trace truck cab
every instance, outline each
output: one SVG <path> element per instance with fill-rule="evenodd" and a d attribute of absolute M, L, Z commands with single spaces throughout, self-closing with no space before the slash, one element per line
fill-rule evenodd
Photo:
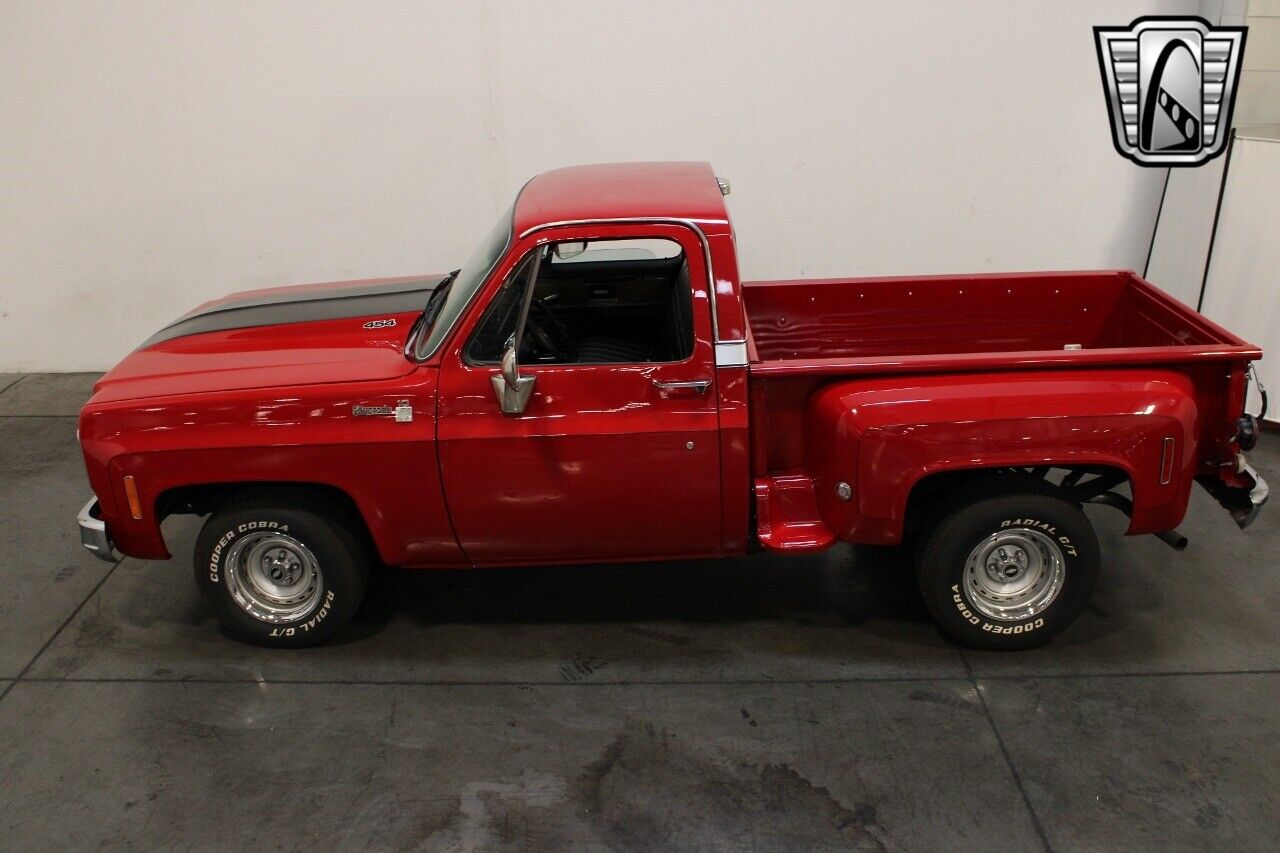
<path fill-rule="evenodd" d="M 1067 625 L 1086 601 L 1101 564 L 1095 536 L 1080 506 L 1105 502 L 1130 516 L 1129 533 L 1156 533 L 1171 544 L 1197 479 L 1246 525 L 1266 498 L 1266 486 L 1244 459 L 1258 426 L 1243 410 L 1249 363 L 1262 353 L 1126 271 L 742 282 L 722 182 L 705 162 L 578 166 L 534 178 L 454 274 L 259 290 L 206 303 L 157 333 L 104 377 L 81 415 L 81 439 L 94 493 L 79 520 L 85 545 L 101 556 L 169 557 L 159 523 L 174 512 L 208 515 L 194 559 L 196 582 L 233 634 L 270 645 L 305 645 L 330 637 L 358 605 L 369 572 L 378 564 L 426 568 L 732 557 L 757 547 L 790 554 L 818 550 L 840 541 L 913 545 L 922 592 L 942 627 L 960 642 L 1002 649 L 1039 644 Z"/>

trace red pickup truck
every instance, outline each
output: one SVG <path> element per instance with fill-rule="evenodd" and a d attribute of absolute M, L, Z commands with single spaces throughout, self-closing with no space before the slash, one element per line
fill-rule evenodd
<path fill-rule="evenodd" d="M 356 610 L 373 566 L 469 567 L 735 556 L 756 548 L 799 554 L 837 543 L 914 544 L 919 587 L 939 625 L 958 642 L 990 649 L 1044 643 L 1079 614 L 1100 573 L 1099 543 L 1081 504 L 1103 502 L 1129 515 L 1129 534 L 1155 534 L 1174 546 L 1195 480 L 1246 526 L 1267 496 L 1267 486 L 1245 461 L 1259 427 L 1244 410 L 1250 365 L 1262 352 L 1127 271 L 741 282 L 723 183 L 704 162 L 578 166 L 531 180 L 461 268 L 451 274 L 254 290 L 206 303 L 160 331 L 102 378 L 80 416 L 80 438 L 94 495 L 79 516 L 83 544 L 101 557 L 169 558 L 160 522 L 172 513 L 208 515 L 194 552 L 195 580 L 232 635 L 273 646 L 309 645 L 331 636 Z"/>

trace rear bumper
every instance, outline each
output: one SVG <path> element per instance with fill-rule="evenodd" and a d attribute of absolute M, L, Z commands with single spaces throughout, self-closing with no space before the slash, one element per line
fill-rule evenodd
<path fill-rule="evenodd" d="M 1238 481 L 1239 485 L 1230 485 L 1215 477 L 1207 476 L 1197 477 L 1197 481 L 1229 512 L 1240 528 L 1246 528 L 1254 522 L 1269 496 L 1269 487 L 1263 478 L 1249 464 L 1243 464 L 1234 478 Z"/>
<path fill-rule="evenodd" d="M 108 533 L 105 522 L 101 518 L 98 500 L 95 496 L 82 508 L 77 517 L 77 522 L 79 527 L 82 546 L 91 553 L 103 560 L 110 562 L 116 562 L 114 545 Z"/>
<path fill-rule="evenodd" d="M 1242 473 L 1246 474 L 1254 480 L 1254 485 L 1250 490 L 1248 496 L 1250 504 L 1247 515 L 1243 518 L 1235 518 L 1241 529 L 1247 527 L 1255 521 L 1262 507 L 1269 498 L 1269 488 L 1264 479 L 1250 466 L 1246 464 Z"/>

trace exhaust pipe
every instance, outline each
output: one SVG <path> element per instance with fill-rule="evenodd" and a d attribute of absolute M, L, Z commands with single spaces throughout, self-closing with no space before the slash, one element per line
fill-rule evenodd
<path fill-rule="evenodd" d="M 1101 504 L 1112 507 L 1122 512 L 1128 517 L 1132 517 L 1133 506 L 1131 500 L 1113 492 L 1106 492 L 1086 498 L 1085 502 Z M 1153 533 L 1154 536 L 1177 551 L 1184 551 L 1188 544 L 1188 539 L 1176 530 Z"/>

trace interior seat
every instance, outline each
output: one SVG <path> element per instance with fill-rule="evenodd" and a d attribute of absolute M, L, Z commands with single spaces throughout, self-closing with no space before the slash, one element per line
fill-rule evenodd
<path fill-rule="evenodd" d="M 642 343 L 608 336 L 591 336 L 579 342 L 577 349 L 578 363 L 616 363 L 641 362 L 649 360 L 649 352 Z"/>
<path fill-rule="evenodd" d="M 670 288 L 666 311 L 660 331 L 661 341 L 656 360 L 669 361 L 685 360 L 692 352 L 693 336 L 692 320 L 692 298 L 690 272 L 687 260 L 681 262 L 678 272 Z"/>
<path fill-rule="evenodd" d="M 656 341 L 646 342 L 608 335 L 589 335 L 579 341 L 577 349 L 578 363 L 616 363 L 681 360 L 689 355 L 692 341 L 692 312 L 689 269 L 687 261 L 682 261 L 678 271 L 669 286 L 667 304 Z"/>

